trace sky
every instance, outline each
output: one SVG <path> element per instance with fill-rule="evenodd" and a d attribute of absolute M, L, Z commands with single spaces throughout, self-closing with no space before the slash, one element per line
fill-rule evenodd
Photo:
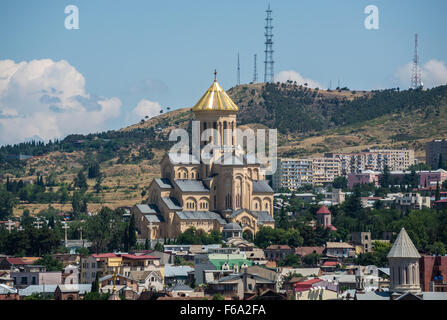
<path fill-rule="evenodd" d="M 226 90 L 237 84 L 237 56 L 239 52 L 241 67 L 241 84 L 253 81 L 254 54 L 257 54 L 258 81 L 264 78 L 264 27 L 267 4 L 272 7 L 275 81 L 293 80 L 302 84 L 306 82 L 312 87 L 327 88 L 331 82 L 333 89 L 339 84 L 355 90 L 367 90 L 409 86 L 414 46 L 414 34 L 419 33 L 419 51 L 421 71 L 425 88 L 447 84 L 447 18 L 447 1 L 369 0 L 316 0 L 312 1 L 290 0 L 227 0 L 223 1 L 185 0 L 158 1 L 146 0 L 38 0 L 1 0 L 0 9 L 0 146 L 35 139 L 62 138 L 71 133 L 88 133 L 121 128 L 136 122 L 146 116 L 153 117 L 162 110 L 193 106 L 212 83 L 216 68 L 219 84 Z M 369 4 L 378 8 L 378 29 L 367 29 L 364 22 L 370 14 L 364 11 Z M 65 12 L 65 7 L 72 5 L 78 8 L 79 29 L 67 29 L 65 23 L 73 11 Z"/>

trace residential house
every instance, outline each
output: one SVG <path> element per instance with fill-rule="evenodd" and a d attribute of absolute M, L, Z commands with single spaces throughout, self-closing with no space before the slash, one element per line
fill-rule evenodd
<path fill-rule="evenodd" d="M 129 278 L 133 279 L 133 280 L 137 281 L 138 285 L 138 294 L 145 290 L 150 291 L 152 290 L 159 291 L 163 290 L 163 278 L 162 274 L 158 271 L 131 271 L 129 274 Z"/>
<path fill-rule="evenodd" d="M 126 287 L 130 287 L 133 291 L 138 291 L 138 282 L 135 280 L 124 275 L 120 274 L 116 274 L 115 278 L 114 280 L 114 275 L 110 274 L 99 279 L 99 286 L 100 292 L 106 293 L 110 293 L 113 292 L 114 287 L 116 291 L 118 291 Z"/>
<path fill-rule="evenodd" d="M 211 294 L 221 293 L 224 296 L 234 297 L 240 300 L 244 299 L 246 294 L 251 294 L 269 289 L 275 290 L 276 282 L 262 277 L 256 274 L 249 274 L 245 268 L 244 271 L 226 276 L 218 280 L 209 282 L 207 287 L 204 293 Z"/>
<path fill-rule="evenodd" d="M 26 287 L 30 285 L 55 285 L 62 284 L 62 271 L 57 271 L 47 272 L 45 266 L 33 265 L 26 265 L 19 268 L 13 268 L 9 276 L 14 279 L 14 285 L 18 288 L 22 288 Z"/>
<path fill-rule="evenodd" d="M 325 255 L 329 257 L 341 258 L 354 257 L 355 255 L 355 247 L 345 242 L 327 242 L 326 245 L 325 251 Z"/>
<path fill-rule="evenodd" d="M 184 283 L 187 281 L 188 277 L 188 273 L 194 271 L 194 268 L 193 268 L 189 266 L 165 266 L 164 271 L 164 285 L 167 286 L 173 285 L 177 283 Z"/>
<path fill-rule="evenodd" d="M 306 280 L 307 281 L 298 282 L 294 284 L 295 300 L 334 300 L 338 299 L 338 288 L 337 284 L 330 281 L 324 280 L 317 278 Z"/>
<path fill-rule="evenodd" d="M 252 265 L 252 261 L 248 260 L 245 253 L 241 253 L 239 254 L 216 254 L 200 255 L 196 255 L 194 262 L 195 268 L 194 273 L 194 277 L 197 285 L 199 284 L 208 282 L 209 280 L 213 280 L 215 276 L 219 277 L 225 274 L 234 273 L 238 273 L 241 269 Z M 209 275 L 213 275 L 213 278 L 209 277 L 208 280 L 205 275 L 206 273 Z"/>
<path fill-rule="evenodd" d="M 284 259 L 288 255 L 293 255 L 295 251 L 294 250 L 294 249 L 287 245 L 271 245 L 264 249 L 265 256 L 267 260 L 276 261 L 278 261 Z"/>

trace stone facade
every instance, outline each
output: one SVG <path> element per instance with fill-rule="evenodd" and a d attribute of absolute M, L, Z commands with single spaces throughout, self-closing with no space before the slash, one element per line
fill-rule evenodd
<path fill-rule="evenodd" d="M 215 81 L 199 102 L 193 109 L 195 120 L 199 122 L 200 134 L 202 138 L 207 136 L 207 129 L 212 129 L 207 142 L 200 142 L 202 148 L 212 148 L 212 155 L 210 161 L 199 161 L 191 154 L 183 154 L 178 158 L 176 154 L 168 153 L 160 161 L 161 177 L 153 180 L 149 188 L 147 204 L 134 206 L 131 212 L 135 215 L 136 225 L 140 238 L 156 239 L 165 238 L 174 238 L 191 227 L 204 232 L 215 230 L 221 232 L 226 224 L 234 222 L 241 225 L 242 231 L 254 236 L 262 225 L 274 228 L 273 209 L 273 192 L 265 178 L 265 171 L 260 162 L 252 160 L 237 143 L 236 126 L 237 107 Z"/>

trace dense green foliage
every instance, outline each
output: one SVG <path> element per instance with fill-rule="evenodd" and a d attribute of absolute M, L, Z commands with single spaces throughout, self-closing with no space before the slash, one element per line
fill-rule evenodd
<path fill-rule="evenodd" d="M 400 91 L 399 88 L 373 91 L 369 94 L 361 97 L 356 97 L 352 101 L 344 97 L 331 97 L 320 94 L 318 90 L 313 90 L 305 87 L 281 83 L 267 83 L 260 94 L 263 100 L 260 105 L 254 103 L 253 99 L 248 102 L 239 118 L 242 123 L 261 123 L 270 127 L 278 129 L 281 133 L 296 132 L 310 132 L 367 121 L 384 115 L 399 112 L 407 112 L 417 109 L 425 110 L 425 113 L 430 112 L 429 106 L 437 108 L 447 96 L 447 85 L 425 90 L 411 90 Z M 410 137 L 396 137 L 396 140 L 408 139 Z"/>
<path fill-rule="evenodd" d="M 11 233 L 4 229 L 0 229 L 0 252 L 5 254 L 19 256 L 40 256 L 55 252 L 57 248 L 61 246 L 62 232 L 59 226 L 54 229 L 49 229 L 46 227 L 39 229 L 32 226 L 26 226 L 23 231 L 12 230 Z"/>
<path fill-rule="evenodd" d="M 193 227 L 190 227 L 178 236 L 176 243 L 181 244 L 214 244 L 222 242 L 222 237 L 219 231 L 213 230 L 210 233 L 204 232 Z"/>
<path fill-rule="evenodd" d="M 58 260 L 53 257 L 49 254 L 45 254 L 42 258 L 38 259 L 35 263 L 37 265 L 42 265 L 46 267 L 46 271 L 62 271 L 63 269 L 63 264 Z"/>

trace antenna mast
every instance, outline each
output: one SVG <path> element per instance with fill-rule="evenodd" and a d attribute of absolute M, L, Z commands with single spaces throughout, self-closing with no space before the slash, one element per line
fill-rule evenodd
<path fill-rule="evenodd" d="M 256 83 L 257 81 L 258 76 L 257 69 L 257 54 L 254 54 L 254 70 L 253 79 L 253 83 Z"/>
<path fill-rule="evenodd" d="M 416 32 L 415 37 L 415 45 L 413 63 L 412 73 L 411 80 L 411 88 L 416 89 L 423 88 L 421 72 L 419 66 L 418 45 L 418 35 Z"/>
<path fill-rule="evenodd" d="M 269 4 L 268 8 L 266 11 L 267 15 L 266 19 L 265 34 L 266 41 L 265 42 L 265 67 L 264 82 L 273 82 L 274 71 L 273 50 L 273 39 L 272 41 L 273 35 L 272 30 L 273 28 L 272 23 L 272 19 L 271 15 L 272 11 Z"/>

